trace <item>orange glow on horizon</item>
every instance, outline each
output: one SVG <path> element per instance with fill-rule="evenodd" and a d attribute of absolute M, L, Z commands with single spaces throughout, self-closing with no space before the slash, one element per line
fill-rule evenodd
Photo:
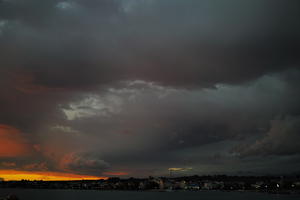
<path fill-rule="evenodd" d="M 0 178 L 2 178 L 6 181 L 14 181 L 25 180 L 29 180 L 33 181 L 34 180 L 53 181 L 63 181 L 82 180 L 92 180 L 107 179 L 107 177 L 102 177 L 83 175 L 73 174 L 69 173 L 55 172 L 31 172 L 27 171 L 9 170 L 0 170 Z"/>

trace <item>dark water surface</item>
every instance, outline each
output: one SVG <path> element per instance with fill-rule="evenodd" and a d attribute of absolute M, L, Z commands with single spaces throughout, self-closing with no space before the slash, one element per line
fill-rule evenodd
<path fill-rule="evenodd" d="M 18 196 L 22 200 L 107 200 L 135 200 L 139 199 L 144 200 L 206 200 L 216 200 L 220 199 L 231 200 L 237 199 L 238 200 L 269 200 L 273 199 L 284 200 L 300 200 L 300 195 L 284 195 L 270 194 L 251 192 L 231 192 L 211 191 L 189 192 L 180 191 L 178 192 L 143 192 L 121 191 L 102 191 L 62 190 L 43 190 L 21 189 L 0 189 L 0 197 L 6 196 L 10 194 L 14 194 Z"/>

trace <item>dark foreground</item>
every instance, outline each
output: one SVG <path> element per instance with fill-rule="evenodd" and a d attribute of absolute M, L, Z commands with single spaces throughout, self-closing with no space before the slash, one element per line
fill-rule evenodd
<path fill-rule="evenodd" d="M 15 194 L 21 200 L 69 200 L 67 199 L 74 200 L 120 200 L 118 199 L 127 200 L 141 200 L 139 199 L 148 200 L 164 200 L 168 199 L 177 200 L 216 200 L 220 199 L 231 200 L 237 199 L 235 200 L 268 200 L 272 199 L 285 200 L 296 200 L 300 199 L 300 195 L 291 195 L 273 194 L 253 192 L 240 192 L 234 191 L 230 192 L 214 191 L 185 191 L 163 192 L 140 191 L 136 192 L 132 191 L 105 191 L 83 190 L 49 190 L 15 189 L 0 189 L 0 196 L 2 197 L 6 196 L 10 194 Z"/>

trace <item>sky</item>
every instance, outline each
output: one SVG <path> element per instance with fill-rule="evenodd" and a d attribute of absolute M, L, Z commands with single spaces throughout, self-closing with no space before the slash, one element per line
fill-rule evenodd
<path fill-rule="evenodd" d="M 115 176 L 122 177 L 167 176 L 170 168 L 175 176 L 188 175 L 222 174 L 239 175 L 300 174 L 300 1 L 293 0 L 137 0 L 0 0 L 0 177 L 8 180 L 21 179 L 42 179 L 47 180 L 70 179 L 90 179 Z"/>

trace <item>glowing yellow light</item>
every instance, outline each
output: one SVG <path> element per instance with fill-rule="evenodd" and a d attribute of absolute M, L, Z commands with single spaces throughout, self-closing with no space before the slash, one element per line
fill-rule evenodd
<path fill-rule="evenodd" d="M 16 180 L 14 181 L 23 180 L 35 180 L 54 181 L 58 181 L 77 180 L 92 180 L 107 179 L 107 177 L 87 176 L 68 173 L 52 172 L 31 172 L 12 170 L 0 170 L 0 177 L 7 181 L 11 181 Z"/>

